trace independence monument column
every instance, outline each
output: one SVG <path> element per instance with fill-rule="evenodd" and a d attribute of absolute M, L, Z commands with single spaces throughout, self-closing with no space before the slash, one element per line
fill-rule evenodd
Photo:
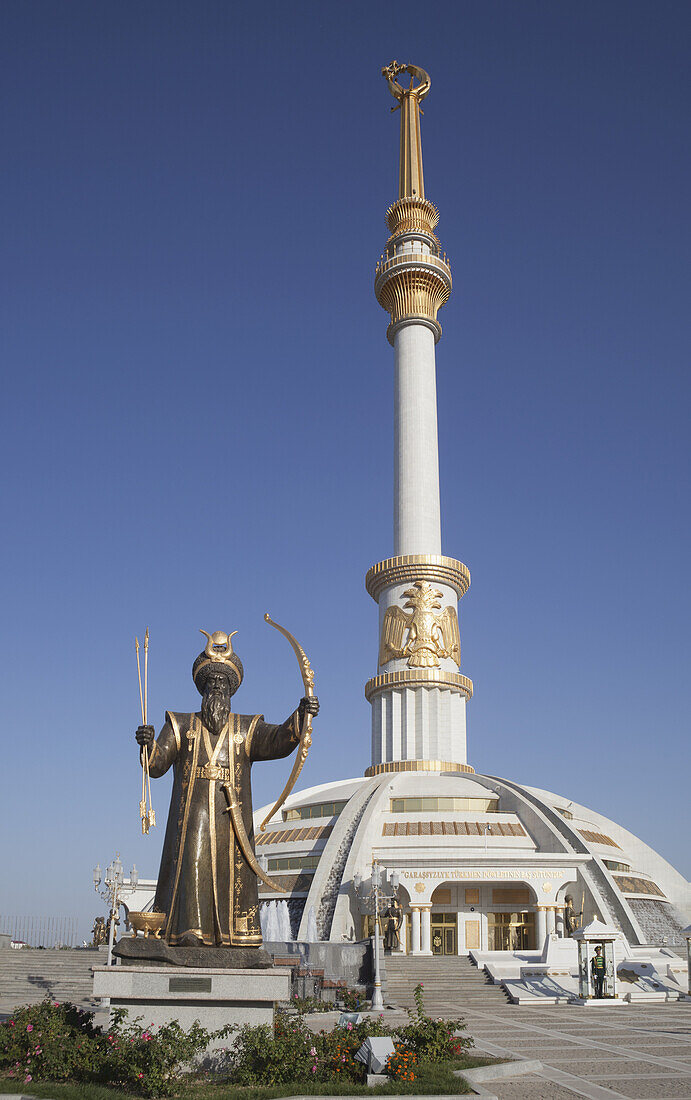
<path fill-rule="evenodd" d="M 387 336 L 394 349 L 394 556 L 371 567 L 366 578 L 367 591 L 379 605 L 378 675 L 367 682 L 365 693 L 372 706 L 372 763 L 366 774 L 406 770 L 437 770 L 474 771 L 466 762 L 466 700 L 472 696 L 472 682 L 459 672 L 461 658 L 457 603 L 470 585 L 470 574 L 463 563 L 442 555 L 438 455 L 435 348 L 442 332 L 436 313 L 451 295 L 452 280 L 448 261 L 434 232 L 439 216 L 435 206 L 425 198 L 420 129 L 420 103 L 429 93 L 431 81 L 424 69 L 394 62 L 382 71 L 401 112 L 399 198 L 387 211 L 386 219 L 391 235 L 376 269 L 375 295 L 391 316 Z M 409 73 L 410 85 L 404 88 L 396 77 Z"/>

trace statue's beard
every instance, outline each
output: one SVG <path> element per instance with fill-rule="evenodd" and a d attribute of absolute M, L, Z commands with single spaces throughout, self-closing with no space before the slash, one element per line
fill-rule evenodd
<path fill-rule="evenodd" d="M 226 722 L 230 709 L 230 704 L 226 695 L 221 692 L 212 692 L 204 695 L 202 699 L 201 714 L 203 724 L 212 734 L 216 735 L 221 732 Z"/>

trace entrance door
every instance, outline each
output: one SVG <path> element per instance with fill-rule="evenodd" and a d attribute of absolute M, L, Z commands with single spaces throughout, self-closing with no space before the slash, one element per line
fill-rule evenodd
<path fill-rule="evenodd" d="M 530 912 L 518 913 L 488 913 L 489 931 L 488 940 L 488 949 L 499 951 L 531 950 L 535 948 L 535 914 Z"/>
<path fill-rule="evenodd" d="M 455 913 L 437 913 L 433 911 L 431 915 L 431 931 L 432 951 L 434 955 L 455 955 L 457 951 L 457 918 Z"/>

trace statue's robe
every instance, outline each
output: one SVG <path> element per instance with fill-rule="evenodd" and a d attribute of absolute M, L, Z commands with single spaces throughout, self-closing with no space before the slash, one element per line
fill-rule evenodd
<path fill-rule="evenodd" d="M 257 879 L 244 856 L 236 838 L 222 783 L 228 783 L 235 791 L 248 837 L 254 849 L 250 774 L 252 762 L 289 756 L 299 742 L 299 723 L 297 710 L 281 725 L 266 724 L 262 715 L 249 716 L 231 713 L 222 732 L 216 738 L 202 724 L 200 714 L 166 712 L 166 721 L 150 754 L 150 776 L 161 777 L 173 765 L 174 781 L 154 905 L 154 909 L 167 914 L 163 939 L 174 946 L 189 932 L 211 946 L 261 947 Z"/>

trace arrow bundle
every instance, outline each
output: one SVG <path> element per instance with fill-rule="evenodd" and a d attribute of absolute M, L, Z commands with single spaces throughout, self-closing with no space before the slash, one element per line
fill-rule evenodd
<path fill-rule="evenodd" d="M 156 825 L 155 816 L 151 801 L 151 796 L 148 747 L 144 744 L 141 755 L 142 771 L 142 797 L 139 805 L 142 831 L 143 834 L 148 834 L 151 827 Z M 147 726 L 148 708 L 148 666 L 149 632 L 148 626 L 145 631 L 144 648 L 144 691 L 142 691 L 142 681 L 140 661 L 140 646 L 137 636 L 135 642 L 138 675 L 142 725 Z"/>

